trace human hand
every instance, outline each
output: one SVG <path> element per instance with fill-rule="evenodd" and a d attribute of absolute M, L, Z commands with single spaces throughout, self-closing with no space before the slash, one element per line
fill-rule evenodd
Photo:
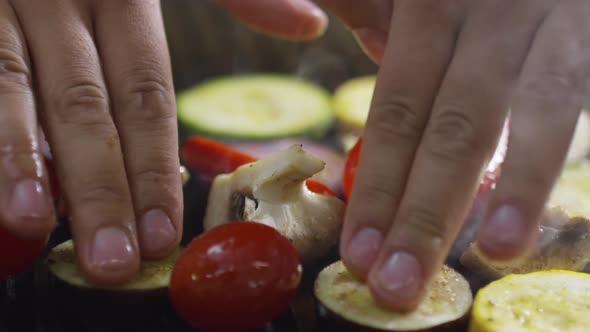
<path fill-rule="evenodd" d="M 367 280 L 377 301 L 396 309 L 405 310 L 414 308 L 423 296 L 425 287 L 443 262 L 468 212 L 478 185 L 481 171 L 494 150 L 510 107 L 510 139 L 501 177 L 488 203 L 477 239 L 479 248 L 491 258 L 508 259 L 523 254 L 532 244 L 544 205 L 562 168 L 582 105 L 590 72 L 589 2 L 583 1 L 533 0 L 511 1 L 486 0 L 478 1 L 376 0 L 363 2 L 348 0 L 317 0 L 319 4 L 338 15 L 356 34 L 370 55 L 381 64 L 363 139 L 363 147 L 342 234 L 340 251 L 346 265 L 354 273 Z M 282 13 L 304 1 L 289 0 L 275 3 Z M 254 22 L 258 30 L 273 32 L 275 27 Z"/>
<path fill-rule="evenodd" d="M 0 226 L 23 238 L 45 238 L 55 226 L 55 217 L 46 169 L 44 165 L 38 128 L 40 122 L 50 146 L 55 168 L 68 210 L 69 223 L 76 246 L 82 272 L 93 282 L 107 284 L 123 282 L 138 272 L 140 258 L 159 258 L 172 252 L 180 241 L 182 229 L 182 191 L 180 178 L 174 93 L 165 34 L 158 1 L 80 0 L 38 1 L 26 0 L 0 0 L 0 149 Z"/>

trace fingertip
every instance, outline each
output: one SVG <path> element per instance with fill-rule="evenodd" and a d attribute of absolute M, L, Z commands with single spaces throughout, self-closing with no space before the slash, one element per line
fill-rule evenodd
<path fill-rule="evenodd" d="M 114 285 L 123 283 L 129 280 L 139 272 L 140 264 L 140 260 L 137 248 L 127 231 L 123 227 L 113 226 L 106 226 L 96 231 L 88 244 L 82 242 L 81 246 L 88 245 L 86 256 L 82 255 L 82 269 L 85 276 L 88 280 L 96 284 L 103 285 Z"/>
<path fill-rule="evenodd" d="M 525 253 L 534 239 L 534 232 L 536 223 L 531 223 L 526 221 L 524 215 L 519 208 L 513 205 L 508 204 L 496 207 L 488 213 L 484 220 L 477 237 L 477 245 L 479 250 L 485 255 L 492 259 L 505 260 L 513 259 Z"/>
<path fill-rule="evenodd" d="M 172 253 L 178 244 L 180 240 L 179 232 L 175 228 L 167 213 L 159 209 L 153 209 L 144 214 L 138 225 L 138 238 L 142 257 L 149 259 L 161 259 Z"/>
<path fill-rule="evenodd" d="M 384 238 L 381 231 L 372 227 L 363 227 L 355 232 L 348 241 L 345 240 L 341 241 L 341 246 L 340 250 L 343 263 L 352 274 L 362 279 L 366 279 L 368 274 L 377 258 Z"/>
<path fill-rule="evenodd" d="M 5 205 L 1 214 L 3 214 L 2 223 L 8 231 L 21 238 L 42 238 L 47 236 L 53 231 L 57 224 L 54 211 L 47 193 L 41 181 L 34 179 L 24 179 L 19 181 L 15 184 L 5 200 Z"/>
<path fill-rule="evenodd" d="M 377 303 L 391 310 L 404 312 L 414 310 L 418 305 L 424 295 L 424 290 L 423 283 L 424 278 L 421 265 L 416 256 L 403 251 L 393 253 L 371 269 L 368 280 L 369 286 L 372 294 Z"/>

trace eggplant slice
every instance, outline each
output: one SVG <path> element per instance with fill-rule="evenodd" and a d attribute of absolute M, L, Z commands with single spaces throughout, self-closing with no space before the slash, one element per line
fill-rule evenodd
<path fill-rule="evenodd" d="M 180 253 L 180 247 L 168 257 L 162 260 L 146 261 L 142 262 L 140 273 L 133 279 L 122 285 L 106 287 L 95 285 L 89 282 L 81 275 L 76 262 L 76 257 L 72 240 L 68 240 L 53 248 L 48 255 L 47 262 L 50 301 L 58 312 L 68 324 L 74 324 L 73 322 L 87 326 L 101 326 L 109 330 L 119 330 L 126 327 L 141 328 L 169 327 L 170 323 L 181 324 L 180 320 L 176 317 L 170 304 L 167 295 L 170 278 L 176 259 Z"/>
<path fill-rule="evenodd" d="M 431 286 L 425 299 L 416 310 L 405 313 L 391 311 L 380 306 L 375 303 L 367 285 L 348 272 L 342 261 L 337 261 L 321 271 L 316 280 L 314 292 L 318 303 L 318 322 L 323 330 L 340 331 L 437 331 L 461 331 L 466 325 L 473 298 L 470 286 L 463 276 L 448 266 L 444 265 Z"/>
<path fill-rule="evenodd" d="M 552 192 L 545 209 L 542 222 L 538 230 L 538 239 L 535 246 L 526 256 L 516 260 L 504 261 L 493 261 L 484 256 L 477 248 L 476 244 L 471 244 L 461 256 L 460 261 L 462 265 L 474 272 L 493 279 L 505 276 L 512 273 L 528 273 L 540 270 L 557 269 L 576 271 L 583 271 L 590 261 L 590 160 L 565 167 Z"/>
<path fill-rule="evenodd" d="M 583 271 L 590 260 L 590 221 L 583 218 L 574 218 L 558 229 L 544 225 L 539 227 L 539 239 L 535 248 L 526 256 L 517 260 L 497 261 L 486 258 L 478 249 L 476 244 L 471 244 L 459 259 L 463 265 L 475 273 L 493 280 L 512 274 L 530 273 L 535 271 L 557 269 L 575 271 Z"/>

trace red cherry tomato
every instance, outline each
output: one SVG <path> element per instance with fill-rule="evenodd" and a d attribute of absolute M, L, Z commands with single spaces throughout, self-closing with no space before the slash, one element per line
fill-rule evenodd
<path fill-rule="evenodd" d="M 194 327 L 204 331 L 245 331 L 260 327 L 288 308 L 297 291 L 302 273 L 299 255 L 289 240 L 273 228 L 256 222 L 233 222 L 216 227 L 193 239 L 183 252 L 175 264 L 169 288 L 169 297 L 179 316 L 188 322 Z"/>
<path fill-rule="evenodd" d="M 23 271 L 32 265 L 41 254 L 45 247 L 45 240 L 41 240 L 21 239 L 16 237 L 2 228 L 0 228 L 0 281 L 5 280 Z"/>
<path fill-rule="evenodd" d="M 349 152 L 347 156 L 345 163 L 343 175 L 343 187 L 345 198 L 349 199 L 352 188 L 358 163 L 362 141 L 362 137 L 360 137 L 354 146 Z"/>

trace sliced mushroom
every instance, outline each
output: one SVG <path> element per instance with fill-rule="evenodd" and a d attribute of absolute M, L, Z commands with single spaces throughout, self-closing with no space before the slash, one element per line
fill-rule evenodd
<path fill-rule="evenodd" d="M 527 273 L 540 270 L 555 269 L 582 271 L 590 261 L 590 161 L 583 161 L 573 165 L 566 166 L 559 177 L 546 205 L 541 225 L 538 230 L 538 239 L 536 245 L 527 255 L 516 260 L 506 261 L 493 261 L 484 256 L 477 248 L 476 244 L 471 244 L 463 253 L 460 259 L 461 264 L 479 274 L 493 278 L 501 277 L 511 273 Z"/>
<path fill-rule="evenodd" d="M 305 181 L 324 169 L 325 163 L 320 159 L 304 151 L 302 145 L 294 145 L 287 149 L 252 163 L 241 166 L 231 173 L 217 176 L 212 184 L 204 220 L 204 228 L 207 230 L 219 225 L 234 221 L 255 221 L 271 226 L 290 239 L 300 254 L 302 261 L 307 262 L 324 256 L 337 243 L 343 219 L 345 203 L 336 197 L 312 192 L 307 188 Z"/>
<path fill-rule="evenodd" d="M 529 254 L 522 258 L 510 261 L 496 261 L 488 259 L 480 252 L 475 244 L 471 244 L 461 257 L 461 263 L 474 272 L 493 279 L 503 277 L 509 274 L 518 274 L 553 269 L 577 271 L 583 271 L 590 260 L 590 220 L 583 218 L 573 218 L 559 229 L 549 226 L 543 225 L 539 227 L 538 239 L 535 247 Z"/>

